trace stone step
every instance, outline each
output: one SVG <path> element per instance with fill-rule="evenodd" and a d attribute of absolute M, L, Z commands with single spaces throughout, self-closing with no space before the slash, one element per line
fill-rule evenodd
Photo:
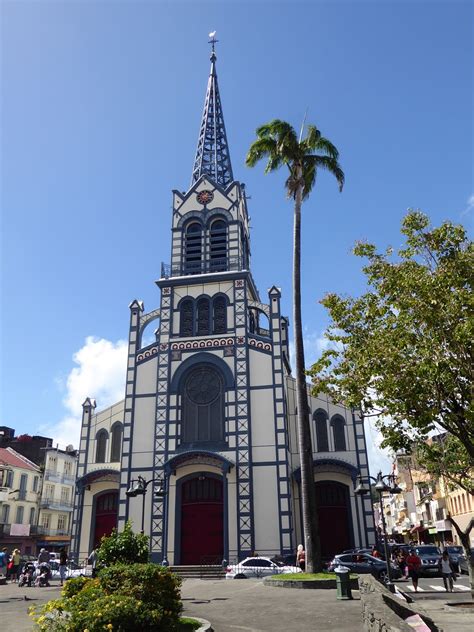
<path fill-rule="evenodd" d="M 179 566 L 171 566 L 170 570 L 183 578 L 215 579 L 225 579 L 225 572 L 221 565 L 204 566 L 196 565 L 181 565 Z"/>

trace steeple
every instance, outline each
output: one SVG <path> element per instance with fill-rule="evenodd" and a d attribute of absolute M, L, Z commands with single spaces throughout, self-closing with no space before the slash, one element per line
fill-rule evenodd
<path fill-rule="evenodd" d="M 211 57 L 211 66 L 197 147 L 192 176 L 191 186 L 204 174 L 210 176 L 214 182 L 222 186 L 226 186 L 233 181 L 233 176 L 227 139 L 217 79 L 215 45 L 216 41 L 214 32 L 210 34 L 212 47 Z"/>

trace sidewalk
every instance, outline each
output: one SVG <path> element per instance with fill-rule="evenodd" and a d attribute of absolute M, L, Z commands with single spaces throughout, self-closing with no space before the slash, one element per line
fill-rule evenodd
<path fill-rule="evenodd" d="M 309 632 L 316 630 L 332 629 L 341 632 L 362 632 L 361 607 L 357 591 L 353 593 L 355 599 L 351 601 L 336 601 L 336 590 L 302 590 L 265 587 L 260 580 L 230 580 L 210 581 L 189 579 L 183 581 L 182 592 L 185 615 L 202 617 L 211 621 L 215 632 Z M 38 605 L 60 596 L 60 588 L 57 581 L 49 588 L 19 588 L 15 583 L 0 587 L 0 602 L 1 628 L 2 632 L 31 632 L 34 624 L 28 614 L 28 608 L 33 605 Z"/>
<path fill-rule="evenodd" d="M 18 588 L 18 585 L 9 583 L 5 585 L 0 585 L 0 614 L 1 620 L 0 629 L 4 632 L 30 632 L 33 628 L 33 621 L 28 615 L 28 610 L 30 606 L 38 606 L 52 599 L 58 598 L 60 594 L 59 580 L 53 580 L 51 587 L 45 588 L 26 587 Z"/>
<path fill-rule="evenodd" d="M 309 632 L 319 630 L 337 630 L 337 632 L 362 632 L 362 614 L 358 591 L 353 591 L 354 601 L 336 601 L 336 590 L 293 589 L 268 587 L 258 580 L 223 580 L 219 581 L 191 579 L 183 580 L 182 595 L 185 615 L 202 617 L 210 621 L 215 632 Z"/>

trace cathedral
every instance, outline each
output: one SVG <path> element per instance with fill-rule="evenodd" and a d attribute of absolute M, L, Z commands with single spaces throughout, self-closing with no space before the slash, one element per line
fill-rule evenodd
<path fill-rule="evenodd" d="M 281 291 L 274 285 L 261 297 L 251 273 L 249 220 L 245 187 L 233 175 L 216 70 L 216 57 L 213 44 L 210 73 L 189 191 L 174 190 L 171 223 L 171 261 L 160 269 L 158 305 L 149 312 L 140 300 L 131 301 L 124 399 L 104 410 L 96 410 L 96 401 L 88 396 L 83 405 L 71 551 L 81 561 L 114 526 L 121 530 L 127 520 L 150 537 L 151 561 L 174 565 L 209 564 L 240 560 L 253 553 L 272 556 L 292 553 L 303 539 L 300 500 L 300 469 L 296 424 L 296 396 L 289 355 L 290 320 L 280 312 Z M 349 548 L 371 546 L 375 540 L 371 499 L 354 495 L 354 484 L 360 473 L 366 482 L 369 474 L 363 421 L 356 412 L 331 402 L 326 396 L 310 397 L 314 474 L 323 559 Z M 152 344 L 143 332 L 151 326 L 154 332 Z"/>

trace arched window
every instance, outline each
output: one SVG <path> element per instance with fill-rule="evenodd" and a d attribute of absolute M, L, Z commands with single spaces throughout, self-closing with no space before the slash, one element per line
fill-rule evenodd
<path fill-rule="evenodd" d="M 328 432 L 327 423 L 328 416 L 326 411 L 319 409 L 314 413 L 313 418 L 315 422 L 316 429 L 317 449 L 318 452 L 329 452 Z"/>
<path fill-rule="evenodd" d="M 119 462 L 121 457 L 122 437 L 122 425 L 119 421 L 112 426 L 111 435 L 111 453 L 110 462 Z"/>
<path fill-rule="evenodd" d="M 216 296 L 213 301 L 213 333 L 218 334 L 227 333 L 227 302 L 225 296 Z"/>
<path fill-rule="evenodd" d="M 198 274 L 202 272 L 202 226 L 197 222 L 192 222 L 186 227 L 185 236 L 185 257 L 184 255 L 185 263 L 185 274 Z"/>
<path fill-rule="evenodd" d="M 217 219 L 212 222 L 210 229 L 210 272 L 222 271 L 227 269 L 227 227 L 225 222 L 221 219 Z"/>
<path fill-rule="evenodd" d="M 106 430 L 102 429 L 97 433 L 96 438 L 96 463 L 105 463 L 106 457 L 106 449 L 108 437 L 108 434 Z"/>
<path fill-rule="evenodd" d="M 182 417 L 181 442 L 186 444 L 223 442 L 224 437 L 224 392 L 223 383 L 220 373 L 212 367 L 207 365 L 202 365 L 190 371 L 185 379 L 182 388 Z"/>
<path fill-rule="evenodd" d="M 340 415 L 336 415 L 331 418 L 331 424 L 333 433 L 334 443 L 334 447 L 335 451 L 346 451 L 345 426 L 345 420 Z"/>
<path fill-rule="evenodd" d="M 196 333 L 198 336 L 209 335 L 210 333 L 210 301 L 208 297 L 203 297 L 197 300 L 196 329 Z"/>
<path fill-rule="evenodd" d="M 180 308 L 180 336 L 192 336 L 194 332 L 193 323 L 194 319 L 194 315 L 193 300 L 188 298 L 181 301 Z"/>

